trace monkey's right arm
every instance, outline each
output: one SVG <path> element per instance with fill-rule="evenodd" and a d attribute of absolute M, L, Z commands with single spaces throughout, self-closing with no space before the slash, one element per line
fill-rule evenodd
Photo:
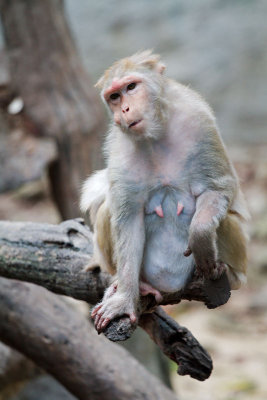
<path fill-rule="evenodd" d="M 111 289 L 108 289 L 101 303 L 96 306 L 92 312 L 92 316 L 95 320 L 95 326 L 98 332 L 101 332 L 112 319 L 125 314 L 129 316 L 133 324 L 136 320 L 136 309 L 139 297 L 139 278 L 144 249 L 145 238 L 144 217 L 144 210 L 142 204 L 133 201 L 133 198 L 127 199 L 122 195 L 123 191 L 121 187 L 118 190 L 113 187 L 111 191 L 111 198 L 109 199 L 111 211 L 111 234 L 115 236 L 113 242 L 114 246 L 115 262 L 117 266 L 117 271 L 116 280 Z"/>

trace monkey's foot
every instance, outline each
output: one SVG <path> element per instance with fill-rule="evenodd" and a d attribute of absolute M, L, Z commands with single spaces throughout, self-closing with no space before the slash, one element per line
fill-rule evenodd
<path fill-rule="evenodd" d="M 109 298 L 115 293 L 116 293 L 118 284 L 116 279 L 116 281 L 115 281 L 106 289 L 103 297 L 102 302 Z"/>
<path fill-rule="evenodd" d="M 207 279 L 216 280 L 220 278 L 227 269 L 227 264 L 224 263 L 220 261 L 216 262 L 206 268 L 196 266 L 195 275 L 197 277 L 204 277 Z"/>
<path fill-rule="evenodd" d="M 146 296 L 150 294 L 152 294 L 155 298 L 156 302 L 159 304 L 162 300 L 163 299 L 162 295 L 158 290 L 154 288 L 149 284 L 143 281 L 140 281 L 139 287 L 140 295 L 142 296 Z"/>
<path fill-rule="evenodd" d="M 215 280 L 220 278 L 227 269 L 227 265 L 224 262 L 216 260 L 215 255 L 215 251 L 210 247 L 207 252 L 202 254 L 201 250 L 194 254 L 189 246 L 183 254 L 186 257 L 190 256 L 193 253 L 196 267 L 195 275 L 200 277 L 204 277 L 207 279 Z"/>
<path fill-rule="evenodd" d="M 110 297 L 103 298 L 102 302 L 95 306 L 91 314 L 91 315 L 94 320 L 95 327 L 98 333 L 102 332 L 110 322 L 112 320 L 123 315 L 129 316 L 131 323 L 134 324 L 137 320 L 134 303 L 130 300 L 128 294 L 120 293 L 115 289 L 112 294 L 111 292 Z"/>

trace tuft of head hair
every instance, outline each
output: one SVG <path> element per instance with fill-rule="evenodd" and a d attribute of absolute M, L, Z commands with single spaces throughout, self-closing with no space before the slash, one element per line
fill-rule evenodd
<path fill-rule="evenodd" d="M 140 51 L 136 53 L 129 57 L 117 61 L 109 68 L 104 72 L 103 76 L 99 79 L 95 85 L 96 88 L 102 89 L 116 77 L 122 77 L 127 72 L 142 72 L 145 70 L 153 71 L 158 73 L 162 75 L 166 67 L 161 61 L 161 57 L 157 54 L 153 54 L 152 50 L 147 50 L 143 51 Z"/>

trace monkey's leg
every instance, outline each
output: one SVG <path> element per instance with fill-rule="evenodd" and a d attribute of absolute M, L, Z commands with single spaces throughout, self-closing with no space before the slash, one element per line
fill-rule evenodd
<path fill-rule="evenodd" d="M 137 318 L 134 304 L 132 304 L 125 300 L 125 296 L 116 289 L 113 294 L 106 298 L 92 310 L 91 316 L 94 320 L 95 327 L 98 333 L 102 332 L 105 327 L 115 318 L 125 315 L 129 316 L 132 325 L 136 323 Z M 110 290 L 113 291 L 112 287 Z"/>
<path fill-rule="evenodd" d="M 115 280 L 109 287 L 106 291 L 101 302 L 93 308 L 91 315 L 94 320 L 95 328 L 100 333 L 108 324 L 112 319 L 112 317 L 107 317 L 103 319 L 103 315 L 105 312 L 105 305 L 110 298 L 117 292 L 117 280 Z M 162 296 L 160 292 L 149 284 L 143 281 L 140 281 L 139 288 L 140 295 L 144 297 L 150 294 L 154 296 L 157 303 L 159 304 L 162 300 Z M 134 323 L 136 319 L 132 314 L 132 320 L 130 314 L 130 320 Z M 110 315 L 114 315 L 111 312 Z"/>

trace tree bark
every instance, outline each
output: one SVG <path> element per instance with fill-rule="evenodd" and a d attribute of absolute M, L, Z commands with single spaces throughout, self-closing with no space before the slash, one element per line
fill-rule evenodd
<path fill-rule="evenodd" d="M 67 295 L 94 304 L 101 300 L 105 289 L 110 285 L 111 275 L 100 271 L 98 267 L 90 271 L 85 271 L 85 267 L 90 263 L 93 251 L 92 234 L 88 227 L 84 225 L 83 219 L 79 218 L 74 220 L 68 220 L 58 225 L 33 223 L 0 221 L 0 275 L 10 278 L 17 279 L 39 284 L 56 293 Z M 165 293 L 161 304 L 177 304 L 183 299 L 200 301 L 205 303 L 208 308 L 214 308 L 227 302 L 230 296 L 230 291 L 224 290 L 224 279 L 215 281 L 205 281 L 201 278 L 195 278 L 184 290 L 170 294 Z M 142 299 L 141 311 L 149 310 L 156 305 L 154 297 L 147 296 Z M 222 284 L 221 298 L 217 293 L 214 297 L 212 291 L 220 290 Z"/>
<path fill-rule="evenodd" d="M 10 396 L 15 394 L 18 388 L 22 383 L 22 382 L 40 374 L 41 370 L 30 360 L 20 353 L 9 347 L 0 342 L 0 399 L 6 399 Z"/>
<path fill-rule="evenodd" d="M 84 226 L 82 219 L 66 221 L 58 225 L 25 223 L 0 222 L 0 276 L 27 281 L 41 285 L 52 291 L 79 299 L 94 304 L 101 300 L 104 290 L 110 283 L 110 275 L 102 272 L 99 268 L 86 272 L 83 268 L 89 263 L 92 253 L 92 235 L 88 227 Z M 159 309 L 155 312 L 147 314 L 140 319 L 140 324 L 150 335 L 168 357 L 177 362 L 180 366 L 178 373 L 182 375 L 187 374 L 196 379 L 203 380 L 208 378 L 212 369 L 212 361 L 207 353 L 186 328 L 181 327 L 167 316 L 163 311 Z M 117 320 L 112 321 L 104 333 L 112 341 L 124 340 L 131 336 L 136 326 L 129 325 L 128 317 L 122 317 Z M 203 292 L 203 282 L 199 281 L 191 283 L 191 299 L 205 300 L 207 296 Z M 141 300 L 140 315 L 156 304 L 152 297 L 148 296 Z M 183 293 L 176 293 L 171 299 L 173 303 L 181 301 L 184 295 L 190 299 L 190 287 Z M 166 295 L 163 300 L 164 305 L 170 300 L 170 296 Z"/>
<path fill-rule="evenodd" d="M 79 195 L 80 185 L 83 179 L 94 170 L 102 166 L 100 144 L 100 136 L 104 131 L 104 116 L 99 100 L 82 66 L 64 16 L 62 1 L 58 0 L 0 0 L 0 9 L 6 48 L 8 54 L 12 91 L 23 98 L 24 106 L 24 115 L 29 129 L 33 135 L 40 135 L 53 137 L 57 143 L 58 159 L 51 164 L 50 173 L 54 197 L 63 219 L 79 216 Z"/>
<path fill-rule="evenodd" d="M 136 400 L 155 399 L 162 400 L 175 400 L 176 396 L 147 371 L 121 347 L 108 341 L 102 337 L 98 337 L 87 320 L 61 298 L 38 286 L 1 278 L 0 293 L 0 339 L 8 345 L 22 352 L 51 374 L 73 394 L 82 400 L 108 400 L 112 399 L 121 400 L 131 399 Z"/>

